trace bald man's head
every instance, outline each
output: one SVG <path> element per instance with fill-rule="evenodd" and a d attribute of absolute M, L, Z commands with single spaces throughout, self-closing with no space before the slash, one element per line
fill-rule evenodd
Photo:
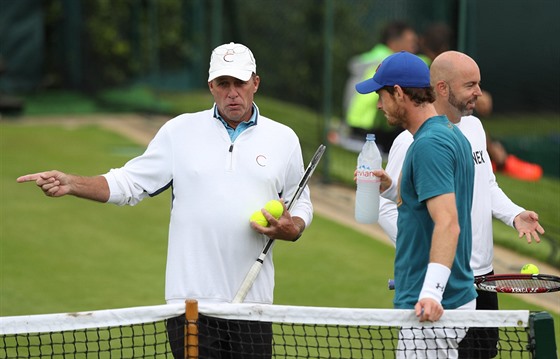
<path fill-rule="evenodd" d="M 479 68 L 476 62 L 472 58 L 465 54 L 455 51 L 448 51 L 441 54 L 434 59 L 430 68 L 430 82 L 436 94 L 436 99 L 435 106 L 439 113 L 445 114 L 455 123 L 460 120 L 461 116 L 471 115 L 473 113 L 477 99 L 482 95 L 480 87 L 480 83 L 481 77 Z"/>
<path fill-rule="evenodd" d="M 480 78 L 480 72 L 477 63 L 469 56 L 463 53 L 455 51 L 446 51 L 437 56 L 431 64 L 430 73 L 432 86 L 434 86 L 437 81 L 444 81 L 448 82 L 455 78 L 462 77 L 465 72 L 473 72 L 478 74 Z"/>

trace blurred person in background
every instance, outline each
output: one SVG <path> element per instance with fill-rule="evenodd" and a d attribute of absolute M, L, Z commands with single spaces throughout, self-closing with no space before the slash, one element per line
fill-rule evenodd
<path fill-rule="evenodd" d="M 261 80 L 256 73 L 256 62 L 250 49 L 241 44 L 231 43 L 216 47 L 211 54 L 208 81 L 208 87 L 214 99 L 214 106 L 206 111 L 179 115 L 162 126 L 143 154 L 131 160 L 121 167 L 99 176 L 86 177 L 54 171 L 31 174 L 19 177 L 18 182 L 34 181 L 48 197 L 59 197 L 69 195 L 117 205 L 132 205 L 171 188 L 173 193 L 169 228 L 165 294 L 167 303 L 184 303 L 186 299 L 195 299 L 200 303 L 227 303 L 232 301 L 245 277 L 269 238 L 296 241 L 312 220 L 312 206 L 307 186 L 289 214 L 286 210 L 278 220 L 263 210 L 270 226 L 264 227 L 249 221 L 251 214 L 271 199 L 290 198 L 297 188 L 304 171 L 304 164 L 298 137 L 292 129 L 261 115 L 253 99 Z M 241 321 L 212 318 L 201 315 L 199 321 L 199 358 L 269 358 L 272 354 L 272 324 L 255 321 Z M 270 253 L 246 298 L 246 302 L 269 304 L 273 302 L 274 268 Z M 175 358 L 184 358 L 184 314 L 167 321 L 169 340 Z"/>
<path fill-rule="evenodd" d="M 494 172 L 499 172 L 514 178 L 526 181 L 537 181 L 542 177 L 543 171 L 541 166 L 527 162 L 513 155 L 508 153 L 500 141 L 494 140 L 487 133 L 487 142 L 486 147 L 491 160 Z M 447 24 L 440 22 L 428 25 L 419 40 L 420 57 L 429 65 L 438 55 L 455 47 L 454 42 L 454 33 Z M 491 95 L 488 91 L 482 90 L 482 95 L 478 98 L 475 110 L 479 117 L 484 118 L 491 116 L 493 109 L 493 100 Z"/>
<path fill-rule="evenodd" d="M 415 54 L 418 50 L 418 37 L 414 29 L 406 22 L 398 20 L 388 23 L 382 30 L 379 43 L 374 46 L 371 50 L 351 58 L 348 64 L 350 75 L 345 87 L 343 102 L 343 108 L 346 125 L 349 131 L 348 135 L 357 142 L 353 148 L 356 152 L 361 149 L 367 133 L 376 133 L 376 143 L 382 152 L 387 153 L 393 140 L 402 129 L 398 127 L 388 126 L 382 111 L 377 110 L 378 95 L 374 92 L 366 95 L 357 95 L 355 91 L 355 85 L 359 82 L 372 77 L 382 60 L 395 52 L 406 51 Z M 333 142 L 341 141 L 344 139 L 334 139 Z"/>
<path fill-rule="evenodd" d="M 487 135 L 487 148 L 492 164 L 493 170 L 496 172 L 502 173 L 513 178 L 525 181 L 537 181 L 543 176 L 543 168 L 539 165 L 525 161 L 512 154 L 508 153 L 500 141 L 492 139 L 490 135 Z M 476 113 L 481 117 L 488 117 L 492 114 L 493 106 L 493 100 L 491 95 L 488 91 L 484 91 L 477 104 Z"/>

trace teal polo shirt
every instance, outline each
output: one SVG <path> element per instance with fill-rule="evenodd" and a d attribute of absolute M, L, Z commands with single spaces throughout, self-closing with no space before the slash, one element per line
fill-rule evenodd
<path fill-rule="evenodd" d="M 477 295 L 473 285 L 473 274 L 470 264 L 472 241 L 471 212 L 474 180 L 474 167 L 470 144 L 461 131 L 444 116 L 437 116 L 429 119 L 421 126 L 414 136 L 414 140 L 407 152 L 401 173 L 400 192 L 400 200 L 398 204 L 398 233 L 396 242 L 395 269 L 395 288 L 394 307 L 400 309 L 412 309 L 417 302 L 423 283 L 429 261 L 434 224 L 428 211 L 426 201 L 431 198 L 448 193 L 455 193 L 460 227 L 461 231 L 459 236 L 458 245 L 449 280 L 443 295 L 442 304 L 445 309 L 455 309 L 475 299 Z"/>

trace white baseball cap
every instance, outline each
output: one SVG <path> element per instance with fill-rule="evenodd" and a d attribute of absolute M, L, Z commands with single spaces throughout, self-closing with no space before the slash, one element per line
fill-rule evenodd
<path fill-rule="evenodd" d="M 231 76 L 239 79 L 243 81 L 248 81 L 251 77 L 252 74 L 256 72 L 256 62 L 252 53 L 249 48 L 241 44 L 231 42 L 231 43 L 218 46 L 213 51 L 211 55 L 208 82 L 220 76 Z"/>

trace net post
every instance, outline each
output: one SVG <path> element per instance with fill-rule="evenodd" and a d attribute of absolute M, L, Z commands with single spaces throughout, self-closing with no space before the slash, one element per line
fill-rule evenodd
<path fill-rule="evenodd" d="M 184 359 L 198 358 L 198 302 L 195 300 L 187 299 L 185 302 L 186 307 L 185 314 L 185 324 L 184 331 L 185 329 L 184 344 L 185 349 L 184 352 Z"/>
<path fill-rule="evenodd" d="M 531 313 L 529 319 L 530 343 L 532 353 L 533 351 L 534 358 L 557 358 L 556 344 L 555 340 L 554 321 L 552 317 L 548 312 L 543 311 L 539 312 Z"/>

